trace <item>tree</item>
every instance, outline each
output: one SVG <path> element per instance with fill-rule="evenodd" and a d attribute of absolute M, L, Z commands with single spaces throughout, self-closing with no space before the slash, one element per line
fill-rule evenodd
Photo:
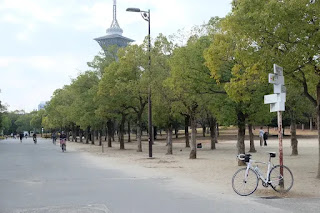
<path fill-rule="evenodd" d="M 41 128 L 43 127 L 42 123 L 46 112 L 43 108 L 42 110 L 32 112 L 32 117 L 30 121 L 30 125 L 32 129 L 37 130 L 40 132 L 41 132 Z"/>
<path fill-rule="evenodd" d="M 181 114 L 175 111 L 173 105 L 176 100 L 174 93 L 167 84 L 166 80 L 170 77 L 171 68 L 170 70 L 169 61 L 173 53 L 174 48 L 173 43 L 169 41 L 166 37 L 160 34 L 156 39 L 154 43 L 152 59 L 153 59 L 152 66 L 152 87 L 153 95 L 152 93 L 153 109 L 153 122 L 157 127 L 165 128 L 167 135 L 167 154 L 173 154 L 172 133 L 174 126 L 177 120 L 181 120 Z"/>
<path fill-rule="evenodd" d="M 174 110 L 190 117 L 191 129 L 192 129 L 191 136 L 191 146 L 190 159 L 196 159 L 196 120 L 199 107 L 202 102 L 201 95 L 206 94 L 222 94 L 226 93 L 220 89 L 211 77 L 210 71 L 204 64 L 205 60 L 203 56 L 204 50 L 210 46 L 210 40 L 208 36 L 199 36 L 195 34 L 189 38 L 186 46 L 176 48 L 170 61 L 171 74 L 168 79 L 168 83 L 175 96 L 178 101 L 174 103 Z"/>
<path fill-rule="evenodd" d="M 73 102 L 73 97 L 71 94 L 70 86 L 68 85 L 60 89 L 55 90 L 51 99 L 48 103 L 46 107 L 46 111 L 48 115 L 46 117 L 46 128 L 49 129 L 57 129 L 61 130 L 68 126 L 69 126 L 70 122 L 68 119 L 70 115 L 69 113 L 70 111 L 70 107 Z"/>
<path fill-rule="evenodd" d="M 6 109 L 5 106 L 2 105 L 0 100 L 0 133 L 4 130 L 6 123 L 4 122 L 6 122 L 4 118 L 4 113 Z"/>
<path fill-rule="evenodd" d="M 284 74 L 288 81 L 295 81 L 299 83 L 303 89 L 305 95 L 312 103 L 317 112 L 318 121 L 320 121 L 320 69 L 319 60 L 320 46 L 318 45 L 320 37 L 319 30 L 319 16 L 320 12 L 319 1 L 301 0 L 280 1 L 274 0 L 269 1 L 249 0 L 239 0 L 233 2 L 233 11 L 227 18 L 230 29 L 238 36 L 245 40 L 250 41 L 258 54 L 257 60 L 270 68 L 274 62 L 284 68 Z M 318 125 L 319 154 L 318 171 L 317 177 L 320 178 L 320 125 Z"/>
<path fill-rule="evenodd" d="M 11 124 L 11 120 L 9 119 L 8 112 L 7 114 L 6 112 L 2 114 L 2 119 L 1 126 L 2 126 L 0 130 L 0 131 L 2 130 L 4 134 L 6 135 L 10 135 L 11 134 L 10 130 Z"/>
<path fill-rule="evenodd" d="M 32 115 L 27 113 L 25 114 L 20 115 L 18 119 L 15 122 L 15 123 L 18 127 L 16 132 L 23 133 L 23 131 L 31 131 L 32 129 L 32 128 L 30 124 L 31 118 L 32 120 Z"/>
<path fill-rule="evenodd" d="M 226 30 L 222 32 L 214 34 L 214 38 L 212 43 L 205 53 L 206 63 L 217 83 L 222 84 L 228 96 L 232 102 L 230 103 L 234 110 L 237 118 L 238 134 L 237 145 L 238 153 L 245 153 L 245 131 L 246 119 L 251 118 L 250 125 L 254 120 L 254 114 L 259 112 L 266 108 L 263 103 L 263 96 L 268 90 L 266 84 L 262 84 L 268 79 L 264 79 L 264 75 L 260 74 L 261 65 L 256 63 L 255 62 L 254 47 L 250 46 L 249 42 L 235 36 L 231 31 Z M 222 28 L 229 23 L 227 22 L 222 22 Z M 243 165 L 243 161 L 238 161 L 239 165 Z"/>
<path fill-rule="evenodd" d="M 94 144 L 94 138 L 92 135 L 94 135 L 96 131 L 102 129 L 103 122 L 101 118 L 97 116 L 95 112 L 98 106 L 94 100 L 98 89 L 99 78 L 98 77 L 97 72 L 91 71 L 86 71 L 78 76 L 76 79 L 73 79 L 69 89 L 70 89 L 70 97 L 72 97 L 73 101 L 69 108 L 68 113 L 68 119 L 71 123 L 71 127 L 73 131 L 73 135 L 76 134 L 75 130 L 78 125 L 82 130 L 86 130 L 86 138 L 88 144 L 89 135 L 91 135 L 91 141 Z M 80 136 L 82 136 L 82 131 Z"/>

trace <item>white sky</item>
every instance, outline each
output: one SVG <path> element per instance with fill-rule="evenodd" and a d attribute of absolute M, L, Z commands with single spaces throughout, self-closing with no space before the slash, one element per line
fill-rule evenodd
<path fill-rule="evenodd" d="M 86 63 L 92 59 L 100 50 L 100 46 L 92 39 L 105 35 L 106 30 L 112 22 L 112 10 L 113 0 L 0 0 L 0 27 L 1 31 L 0 48 L 0 100 L 5 104 L 9 105 L 9 110 L 23 109 L 28 112 L 36 109 L 40 102 L 49 100 L 54 90 L 70 83 L 70 79 L 76 77 L 78 73 L 88 69 Z M 147 24 L 138 13 L 132 13 L 124 11 L 129 7 L 136 7 L 142 10 L 151 9 L 151 31 L 152 37 L 156 37 L 159 33 L 170 35 L 181 29 L 188 29 L 193 26 L 202 24 L 214 16 L 224 17 L 231 9 L 231 0 L 117 0 L 117 18 L 120 26 L 124 31 L 123 36 L 136 40 L 139 44 L 147 34 Z"/>

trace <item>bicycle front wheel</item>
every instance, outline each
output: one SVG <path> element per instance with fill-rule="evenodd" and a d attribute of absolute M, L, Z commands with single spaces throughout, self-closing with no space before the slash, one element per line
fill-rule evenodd
<path fill-rule="evenodd" d="M 289 191 L 292 188 L 294 179 L 292 173 L 288 167 L 284 166 L 276 165 L 271 170 L 269 174 L 269 182 L 272 188 L 276 191 L 280 193 L 285 193 Z M 282 176 L 281 173 L 281 169 L 282 171 Z"/>
<path fill-rule="evenodd" d="M 232 179 L 232 186 L 234 191 L 239 195 L 243 196 L 247 196 L 251 194 L 257 189 L 259 180 L 257 175 L 251 168 L 249 169 L 247 175 L 246 172 L 247 168 L 241 168 L 243 169 L 239 169 L 234 175 Z"/>

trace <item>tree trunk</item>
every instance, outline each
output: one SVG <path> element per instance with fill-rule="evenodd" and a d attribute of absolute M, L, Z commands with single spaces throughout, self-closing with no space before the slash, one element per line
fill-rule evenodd
<path fill-rule="evenodd" d="M 75 136 L 75 126 L 73 124 L 72 129 L 72 136 L 71 141 L 74 142 Z"/>
<path fill-rule="evenodd" d="M 83 130 L 81 128 L 79 131 L 80 143 L 83 143 L 83 137 L 82 139 L 83 135 Z"/>
<path fill-rule="evenodd" d="M 220 133 L 219 130 L 219 123 L 217 123 L 217 135 L 218 137 Z"/>
<path fill-rule="evenodd" d="M 107 141 L 108 131 L 107 132 L 108 129 L 105 125 L 104 130 L 104 135 L 105 133 L 104 137 L 105 135 L 104 139 L 105 143 Z"/>
<path fill-rule="evenodd" d="M 185 117 L 185 133 L 186 147 L 190 147 L 189 134 L 189 130 L 190 116 L 188 115 L 186 116 Z"/>
<path fill-rule="evenodd" d="M 125 121 L 125 117 L 126 117 L 123 113 L 122 115 L 120 127 L 119 141 L 120 143 L 120 150 L 124 150 L 125 149 L 124 142 L 124 133 L 125 129 L 124 131 Z"/>
<path fill-rule="evenodd" d="M 111 136 L 113 143 L 115 140 L 115 124 L 116 123 L 112 122 L 111 131 Z"/>
<path fill-rule="evenodd" d="M 142 148 L 141 133 L 141 115 L 138 115 L 137 124 L 137 142 L 138 146 L 137 148 L 137 152 L 142 152 Z"/>
<path fill-rule="evenodd" d="M 291 120 L 291 126 L 290 130 L 291 134 L 291 140 L 292 154 L 290 155 L 296 156 L 294 155 L 298 155 L 298 142 L 296 134 L 296 122 L 294 118 L 293 117 L 292 115 Z"/>
<path fill-rule="evenodd" d="M 217 142 L 216 125 L 217 123 L 215 118 L 212 116 L 211 115 L 209 119 L 210 123 L 209 121 L 210 128 L 210 132 L 211 144 L 211 148 L 212 150 L 216 149 L 216 145 L 215 145 Z"/>
<path fill-rule="evenodd" d="M 67 132 L 66 130 L 66 133 L 67 141 L 70 141 L 70 135 L 69 128 Z"/>
<path fill-rule="evenodd" d="M 320 180 L 320 82 L 318 82 L 317 89 L 317 105 L 316 109 L 317 113 L 317 122 L 318 138 L 318 144 L 319 142 L 318 149 L 319 153 L 318 164 L 318 171 L 317 178 L 319 178 Z"/>
<path fill-rule="evenodd" d="M 121 134 L 119 134 L 119 131 L 121 131 L 119 128 L 117 131 L 118 140 L 120 143 L 121 139 Z M 121 127 L 120 126 L 120 128 L 121 128 Z M 121 144 L 120 145 L 121 147 Z"/>
<path fill-rule="evenodd" d="M 310 119 L 310 131 L 313 131 L 313 127 L 312 116 Z"/>
<path fill-rule="evenodd" d="M 191 131 L 192 129 L 191 136 L 191 150 L 189 158 L 192 159 L 196 159 L 197 155 L 196 150 L 197 152 L 196 147 L 196 119 L 194 113 L 192 113 L 191 117 L 190 115 L 191 123 Z"/>
<path fill-rule="evenodd" d="M 128 120 L 128 142 L 131 142 L 131 131 L 130 124 L 130 120 Z"/>
<path fill-rule="evenodd" d="M 245 152 L 245 142 L 244 144 L 245 136 L 245 116 L 240 110 L 237 114 L 238 122 L 238 129 L 237 144 L 238 154 L 244 154 Z M 245 165 L 244 161 L 238 160 L 238 165 L 241 166 Z"/>
<path fill-rule="evenodd" d="M 90 127 L 87 127 L 86 136 L 86 144 L 89 144 L 89 135 Z"/>
<path fill-rule="evenodd" d="M 175 127 L 175 138 L 178 138 L 178 129 L 179 128 Z"/>
<path fill-rule="evenodd" d="M 202 125 L 202 136 L 205 137 L 206 126 L 204 125 Z"/>
<path fill-rule="evenodd" d="M 101 128 L 98 132 L 99 144 L 99 146 L 102 146 L 102 132 Z"/>
<path fill-rule="evenodd" d="M 111 120 L 108 120 L 107 123 L 107 129 L 108 133 L 107 135 L 108 143 L 108 147 L 112 147 L 112 128 L 113 124 Z"/>
<path fill-rule="evenodd" d="M 95 130 L 91 130 L 91 144 L 94 145 L 95 143 Z"/>
<path fill-rule="evenodd" d="M 252 153 L 256 152 L 254 141 L 254 137 L 252 124 L 248 124 L 248 129 L 250 141 L 250 148 L 249 152 L 253 152 Z"/>
<path fill-rule="evenodd" d="M 174 154 L 173 153 L 172 146 L 172 126 L 170 125 L 167 130 L 167 153 L 165 154 L 170 155 Z"/>
<path fill-rule="evenodd" d="M 158 132 L 157 128 L 158 130 L 157 126 L 154 126 L 153 129 L 153 136 L 154 142 L 157 138 L 157 130 Z"/>

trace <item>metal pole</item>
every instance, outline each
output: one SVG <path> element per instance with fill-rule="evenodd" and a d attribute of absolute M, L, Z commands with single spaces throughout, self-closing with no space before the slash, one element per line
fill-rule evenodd
<path fill-rule="evenodd" d="M 148 138 L 149 144 L 149 156 L 151 159 L 152 155 L 153 136 L 152 131 L 152 111 L 151 92 L 151 42 L 150 20 L 150 10 L 148 10 L 148 47 L 149 57 L 148 64 L 149 74 L 149 78 L 148 97 L 148 126 L 149 140 Z"/>
<path fill-rule="evenodd" d="M 279 146 L 279 156 L 280 170 L 280 174 L 283 175 L 283 152 L 282 137 L 283 139 L 282 130 L 282 112 L 280 111 L 277 112 L 278 122 L 278 130 Z"/>

